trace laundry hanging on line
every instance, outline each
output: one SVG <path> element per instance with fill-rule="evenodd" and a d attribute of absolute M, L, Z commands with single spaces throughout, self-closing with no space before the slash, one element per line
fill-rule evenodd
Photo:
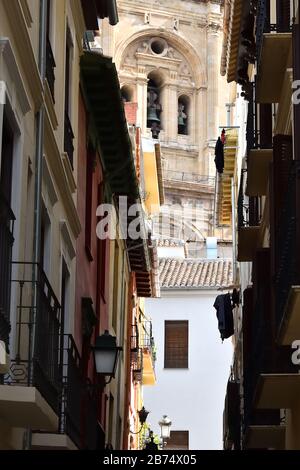
<path fill-rule="evenodd" d="M 231 299 L 231 295 L 228 293 L 221 295 L 217 296 L 213 305 L 216 310 L 216 314 L 218 321 L 218 327 L 222 341 L 222 342 L 226 339 L 230 337 L 234 334 L 233 307 Z"/>
<path fill-rule="evenodd" d="M 226 136 L 224 128 L 223 130 L 220 137 L 218 137 L 215 148 L 215 159 L 214 159 L 216 167 L 218 173 L 222 174 L 224 169 L 224 145 L 226 141 Z"/>

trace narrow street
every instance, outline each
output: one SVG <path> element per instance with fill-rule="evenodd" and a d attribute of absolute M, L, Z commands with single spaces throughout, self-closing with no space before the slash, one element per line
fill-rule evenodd
<path fill-rule="evenodd" d="M 126 451 L 141 451 L 180 458 L 163 463 L 197 464 L 198 451 L 300 450 L 300 292 L 299 133 L 300 33 L 298 0 L 152 0 L 0 0 L 0 450 L 71 451 L 86 450 L 103 452 L 103 465 L 140 465 L 146 461 Z M 153 457 L 149 464 L 164 464 Z"/>

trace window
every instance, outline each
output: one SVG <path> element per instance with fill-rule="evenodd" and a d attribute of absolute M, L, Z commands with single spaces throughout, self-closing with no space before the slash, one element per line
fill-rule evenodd
<path fill-rule="evenodd" d="M 97 238 L 98 262 L 98 274 L 99 290 L 102 298 L 105 303 L 106 301 L 106 294 L 105 290 L 106 286 L 106 268 L 105 270 L 106 262 L 106 257 L 107 239 L 101 239 Z M 98 205 L 99 205 L 105 202 L 104 191 L 104 184 L 102 180 L 98 187 Z"/>
<path fill-rule="evenodd" d="M 67 154 L 69 158 L 70 163 L 73 169 L 73 159 L 74 147 L 73 142 L 74 136 L 72 128 L 70 119 L 71 113 L 71 91 L 72 69 L 72 63 L 73 45 L 71 33 L 69 27 L 67 27 L 66 39 L 65 62 L 65 111 L 64 134 L 64 150 Z"/>
<path fill-rule="evenodd" d="M 162 77 L 155 72 L 151 72 L 148 76 L 147 99 L 147 127 L 151 129 L 152 134 L 153 138 L 158 138 L 159 133 L 162 128 L 161 113 L 162 115 L 161 95 Z"/>
<path fill-rule="evenodd" d="M 188 450 L 189 448 L 189 431 L 171 431 L 170 433 L 170 437 L 166 442 L 166 444 L 164 448 L 170 450 Z"/>
<path fill-rule="evenodd" d="M 69 332 L 69 291 L 70 275 L 65 261 L 63 258 L 62 262 L 62 266 L 61 289 L 61 316 L 62 330 L 64 334 L 68 334 Z"/>
<path fill-rule="evenodd" d="M 114 398 L 112 394 L 110 392 L 109 401 L 109 405 L 108 432 L 108 437 L 107 444 L 112 445 L 113 434 L 114 428 L 114 419 L 113 421 L 114 415 Z"/>
<path fill-rule="evenodd" d="M 181 135 L 188 135 L 189 131 L 188 126 L 190 107 L 189 98 L 183 95 L 179 97 L 178 102 L 178 134 Z"/>
<path fill-rule="evenodd" d="M 47 8 L 46 31 L 46 76 L 52 97 L 54 103 L 55 101 L 55 76 L 54 69 L 56 65 L 55 62 L 52 48 L 51 44 L 52 16 L 53 18 L 52 11 L 52 0 L 47 0 Z"/>
<path fill-rule="evenodd" d="M 91 243 L 92 237 L 92 224 L 93 202 L 93 175 L 94 171 L 95 151 L 90 148 L 89 146 L 87 154 L 86 177 L 86 200 L 85 223 L 85 246 L 87 255 L 89 260 L 91 261 L 93 260 Z"/>
<path fill-rule="evenodd" d="M 51 246 L 51 222 L 47 210 L 43 204 L 42 210 L 41 231 L 41 243 L 40 260 L 40 264 L 46 275 L 49 276 L 50 272 L 50 262 L 51 256 L 50 252 Z"/>
<path fill-rule="evenodd" d="M 124 102 L 131 102 L 132 100 L 133 93 L 130 87 L 126 85 L 124 85 L 121 89 L 121 95 Z"/>
<path fill-rule="evenodd" d="M 117 241 L 115 242 L 114 257 L 114 270 L 113 291 L 113 308 L 112 321 L 112 325 L 116 334 L 117 334 L 117 314 L 118 308 L 119 286 L 119 278 L 120 280 L 119 273 L 119 247 Z"/>
<path fill-rule="evenodd" d="M 165 343 L 164 368 L 188 368 L 188 321 L 165 321 Z"/>
<path fill-rule="evenodd" d="M 12 183 L 12 167 L 13 157 L 14 137 L 14 133 L 7 118 L 5 112 L 3 118 L 2 139 L 1 162 L 1 166 L 0 185 L 1 191 L 7 203 L 10 205 L 11 201 Z"/>

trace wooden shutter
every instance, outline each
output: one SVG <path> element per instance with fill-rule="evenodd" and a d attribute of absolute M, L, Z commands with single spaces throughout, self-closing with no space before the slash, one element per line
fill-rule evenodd
<path fill-rule="evenodd" d="M 269 149 L 272 148 L 273 125 L 272 124 L 272 104 L 259 104 L 259 126 L 260 134 L 259 138 L 260 144 L 260 148 L 265 148 Z"/>
<path fill-rule="evenodd" d="M 271 257 L 271 274 L 274 278 L 278 263 L 278 247 L 277 236 L 281 213 L 286 194 L 291 163 L 293 156 L 293 145 L 291 136 L 283 135 L 275 135 L 273 142 L 273 163 L 270 176 L 270 192 L 269 196 L 270 204 L 270 235 Z"/>
<path fill-rule="evenodd" d="M 165 321 L 165 353 L 164 368 L 188 368 L 188 321 Z"/>
<path fill-rule="evenodd" d="M 171 431 L 170 433 L 170 437 L 167 442 L 164 448 L 166 449 L 173 450 L 188 450 L 189 448 L 189 431 Z"/>
<path fill-rule="evenodd" d="M 296 23 L 293 27 L 293 32 L 292 36 L 293 44 L 293 80 L 295 81 L 300 80 L 300 25 Z M 294 114 L 294 128 L 297 132 L 294 132 L 294 143 L 295 159 L 300 161 L 300 135 L 299 131 L 300 127 L 300 104 L 295 103 L 293 108 Z M 299 92 L 297 97 L 299 100 Z M 296 88 L 299 89 L 299 87 Z"/>

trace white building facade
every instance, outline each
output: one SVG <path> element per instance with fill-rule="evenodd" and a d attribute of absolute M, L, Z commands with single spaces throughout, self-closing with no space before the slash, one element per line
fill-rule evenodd
<path fill-rule="evenodd" d="M 218 329 L 218 322 L 213 304 L 217 296 L 230 291 L 232 261 L 226 260 L 206 260 L 163 258 L 160 262 L 161 299 L 147 299 L 147 312 L 152 317 L 153 331 L 157 347 L 156 376 L 157 380 L 156 387 L 144 389 L 144 401 L 146 409 L 150 411 L 148 422 L 154 433 L 160 436 L 159 420 L 166 414 L 171 420 L 171 440 L 167 442 L 167 447 L 175 449 L 208 450 L 222 449 L 223 415 L 225 393 L 232 359 L 233 348 L 231 338 L 222 341 Z M 168 337 L 170 329 L 179 327 L 179 336 L 171 338 L 171 348 L 176 343 L 178 347 L 187 347 L 187 357 L 179 359 L 178 368 L 176 368 L 176 359 L 170 362 L 167 349 L 169 348 Z M 219 290 L 222 284 L 225 291 Z M 180 333 L 180 328 L 186 332 Z"/>

